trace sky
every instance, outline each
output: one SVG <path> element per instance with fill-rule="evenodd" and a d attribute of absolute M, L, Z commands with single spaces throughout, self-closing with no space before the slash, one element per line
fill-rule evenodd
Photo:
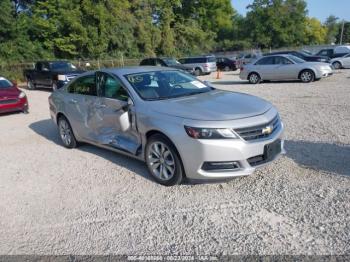
<path fill-rule="evenodd" d="M 308 7 L 309 12 L 309 16 L 318 18 L 322 22 L 324 22 L 328 16 L 332 14 L 341 19 L 346 19 L 344 20 L 350 21 L 350 0 L 306 0 Z M 245 15 L 246 11 L 246 6 L 253 2 L 253 0 L 231 0 L 233 6 L 240 14 Z"/>

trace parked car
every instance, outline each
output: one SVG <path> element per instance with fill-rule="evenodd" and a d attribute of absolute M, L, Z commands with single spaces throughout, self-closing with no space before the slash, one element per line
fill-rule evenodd
<path fill-rule="evenodd" d="M 213 180 L 224 179 L 251 174 L 256 168 L 272 161 L 284 152 L 282 134 L 284 129 L 276 108 L 263 99 L 245 94 L 218 90 L 188 74 L 179 70 L 168 68 L 137 67 L 133 68 L 106 69 L 93 72 L 87 72 L 51 94 L 49 101 L 51 117 L 58 128 L 64 147 L 73 148 L 80 142 L 86 142 L 145 161 L 152 177 L 161 184 L 169 186 L 181 183 L 184 178 L 192 180 Z"/>
<path fill-rule="evenodd" d="M 334 58 L 331 61 L 331 63 L 335 69 L 348 68 L 350 68 L 350 52 L 342 57 Z"/>
<path fill-rule="evenodd" d="M 225 57 L 217 57 L 216 60 L 217 69 L 218 69 L 222 71 L 235 71 L 237 70 L 236 61 Z"/>
<path fill-rule="evenodd" d="M 180 63 L 193 68 L 196 76 L 202 75 L 206 75 L 211 73 L 217 71 L 216 60 L 215 56 L 202 56 L 198 57 L 191 57 L 178 59 Z"/>
<path fill-rule="evenodd" d="M 322 49 L 315 55 L 326 56 L 332 59 L 335 58 L 341 57 L 345 56 L 345 55 L 350 53 L 350 47 L 348 46 L 336 46 L 338 47 Z"/>
<path fill-rule="evenodd" d="M 275 52 L 264 54 L 264 56 L 283 55 L 283 54 L 288 55 L 292 55 L 302 59 L 308 62 L 321 62 L 330 63 L 330 61 L 329 57 L 325 56 L 310 55 L 304 52 L 300 51 L 282 51 L 278 52 Z"/>
<path fill-rule="evenodd" d="M 178 61 L 174 58 L 145 58 L 147 59 L 143 59 L 140 63 L 140 66 L 161 66 L 173 68 L 182 70 L 187 72 L 191 74 L 194 74 L 194 70 L 192 67 L 183 65 Z"/>
<path fill-rule="evenodd" d="M 270 55 L 272 56 L 263 57 L 255 62 L 254 64 L 249 64 L 241 68 L 240 77 L 243 80 L 248 80 L 252 84 L 256 84 L 262 81 L 267 80 L 295 80 L 299 79 L 303 82 L 307 83 L 325 77 L 329 76 L 333 74 L 330 64 L 325 63 L 307 62 L 297 57 L 290 55 Z"/>
<path fill-rule="evenodd" d="M 65 61 L 40 61 L 35 64 L 35 68 L 28 70 L 24 70 L 24 76 L 27 81 L 27 85 L 28 89 L 33 90 L 36 88 L 51 88 L 54 90 L 60 88 L 65 84 L 83 72 L 77 69 L 72 63 Z"/>
<path fill-rule="evenodd" d="M 28 109 L 29 107 L 27 98 L 25 93 L 19 89 L 18 90 L 17 84 L 10 81 L 3 77 L 0 77 L 0 113 L 5 113 L 21 111 L 25 113 L 28 113 Z"/>
<path fill-rule="evenodd" d="M 239 68 L 247 64 L 251 63 L 255 61 L 262 56 L 258 53 L 249 53 L 247 54 L 243 54 L 237 58 L 237 67 L 239 67 Z"/>

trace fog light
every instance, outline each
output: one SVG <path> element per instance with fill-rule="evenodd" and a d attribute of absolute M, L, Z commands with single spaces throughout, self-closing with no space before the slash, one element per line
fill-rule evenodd
<path fill-rule="evenodd" d="M 231 162 L 204 162 L 202 166 L 202 170 L 208 171 L 221 170 L 232 170 L 240 168 L 239 162 L 233 161 L 229 161 Z"/>

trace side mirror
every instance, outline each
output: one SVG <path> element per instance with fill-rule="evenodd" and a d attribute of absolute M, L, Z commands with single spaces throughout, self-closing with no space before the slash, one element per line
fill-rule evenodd
<path fill-rule="evenodd" d="M 119 124 L 123 132 L 127 131 L 131 126 L 131 121 L 129 111 L 130 107 L 133 106 L 133 102 L 129 97 L 128 100 L 123 108 L 124 112 L 120 115 L 119 120 Z"/>

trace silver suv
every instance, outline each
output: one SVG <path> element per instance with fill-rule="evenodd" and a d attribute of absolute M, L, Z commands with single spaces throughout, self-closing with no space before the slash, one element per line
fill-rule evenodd
<path fill-rule="evenodd" d="M 217 70 L 216 57 L 214 56 L 203 56 L 199 57 L 191 57 L 178 59 L 180 63 L 190 67 L 193 68 L 196 76 L 209 74 L 212 72 L 218 71 Z"/>
<path fill-rule="evenodd" d="M 130 156 L 146 162 L 150 173 L 157 182 L 168 186 L 178 184 L 185 178 L 192 180 L 213 180 L 224 179 L 252 174 L 255 168 L 274 160 L 284 151 L 282 138 L 283 126 L 276 109 L 267 101 L 246 94 L 217 90 L 181 70 L 152 67 L 139 67 L 137 68 L 107 69 L 83 74 L 62 88 L 52 93 L 49 99 L 51 117 L 58 128 L 63 144 L 68 148 L 75 148 L 80 141 L 88 143 Z"/>

